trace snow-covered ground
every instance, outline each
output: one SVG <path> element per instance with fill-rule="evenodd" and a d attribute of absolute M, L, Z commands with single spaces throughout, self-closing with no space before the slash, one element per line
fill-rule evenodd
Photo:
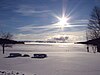
<path fill-rule="evenodd" d="M 25 73 L 25 75 L 100 75 L 100 54 L 98 53 L 93 53 L 91 52 L 87 53 L 86 50 L 86 46 L 82 45 L 77 45 L 71 44 L 63 45 L 59 44 L 61 45 L 50 46 L 52 45 L 19 45 L 21 46 L 17 45 L 16 45 L 12 48 L 6 49 L 6 51 L 4 55 L 2 53 L 2 49 L 0 52 L 0 70 L 13 71 L 17 71 L 23 73 Z M 6 57 L 10 54 L 8 53 L 12 53 L 13 52 L 17 52 L 23 54 L 28 54 L 31 56 L 29 57 L 24 57 L 8 58 L 4 58 Z M 44 53 L 48 55 L 48 57 L 43 59 L 41 59 L 31 58 L 34 53 Z"/>

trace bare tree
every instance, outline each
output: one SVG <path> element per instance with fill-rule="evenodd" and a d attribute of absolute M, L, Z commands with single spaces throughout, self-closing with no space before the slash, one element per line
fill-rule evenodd
<path fill-rule="evenodd" d="M 11 43 L 9 46 L 6 42 L 6 40 L 11 40 L 13 36 L 11 33 L 7 32 L 8 33 L 5 32 L 1 32 L 0 35 L 1 42 L 0 40 L 1 43 L 0 44 L 1 45 L 3 49 L 3 53 L 4 55 L 5 47 L 12 47 Z"/>
<path fill-rule="evenodd" d="M 91 16 L 89 20 L 88 29 L 88 36 L 87 34 L 88 39 L 92 39 L 90 40 L 100 38 L 100 8 L 98 7 L 94 7 L 93 12 L 92 10 Z"/>
<path fill-rule="evenodd" d="M 11 33 L 7 32 L 1 32 L 0 34 L 0 38 L 7 39 L 11 40 L 13 36 Z"/>
<path fill-rule="evenodd" d="M 91 40 L 93 45 L 94 43 L 97 48 L 97 52 L 100 52 L 100 45 L 99 40 L 97 42 L 96 39 L 99 39 L 100 39 L 100 7 L 94 7 L 94 8 L 91 14 L 88 25 L 87 34 L 86 33 L 87 37 L 86 37 L 88 42 L 88 40 Z"/>

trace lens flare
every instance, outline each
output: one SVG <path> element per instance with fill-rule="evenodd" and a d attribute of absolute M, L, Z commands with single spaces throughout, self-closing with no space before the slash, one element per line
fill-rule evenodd
<path fill-rule="evenodd" d="M 63 30 L 65 27 L 69 27 L 70 26 L 68 22 L 69 18 L 64 16 L 64 15 L 61 17 L 56 16 L 56 17 L 58 20 L 58 21 L 55 25 Z"/>

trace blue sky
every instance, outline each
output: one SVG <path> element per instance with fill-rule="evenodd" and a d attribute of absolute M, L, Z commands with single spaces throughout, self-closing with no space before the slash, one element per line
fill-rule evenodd
<path fill-rule="evenodd" d="M 77 41 L 81 40 L 81 41 L 85 39 L 85 34 L 86 26 L 88 22 L 89 17 L 94 6 L 100 6 L 100 0 L 0 0 L 0 31 L 8 32 L 12 32 L 10 33 L 14 34 L 14 39 L 19 40 L 44 40 L 51 39 L 55 37 L 63 37 L 67 36 L 69 37 L 69 41 Z M 54 16 L 58 16 L 61 17 L 63 12 L 65 12 L 66 16 L 70 17 L 70 19 L 68 21 L 71 27 L 64 27 L 63 31 L 61 28 L 55 26 L 54 24 L 60 21 Z"/>

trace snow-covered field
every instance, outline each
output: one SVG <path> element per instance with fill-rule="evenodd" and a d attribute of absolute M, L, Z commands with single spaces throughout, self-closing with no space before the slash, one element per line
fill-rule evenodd
<path fill-rule="evenodd" d="M 21 46 L 17 45 L 13 46 L 13 48 L 10 48 L 6 49 L 6 51 L 4 55 L 2 54 L 2 50 L 0 50 L 0 70 L 12 71 L 17 72 L 17 71 L 21 73 L 25 73 L 25 75 L 100 75 L 100 54 L 98 53 L 93 53 L 92 51 L 88 53 L 86 51 L 86 46 L 82 45 L 66 44 L 68 45 L 64 44 L 60 44 L 58 45 L 51 45 L 53 46 L 49 45 L 19 45 Z M 24 57 L 8 58 L 4 58 L 6 57 L 10 54 L 8 53 L 12 53 L 13 52 L 17 52 L 23 54 L 28 54 L 31 56 L 29 57 Z M 31 58 L 34 53 L 44 53 L 48 55 L 48 57 L 43 59 L 41 59 Z"/>

